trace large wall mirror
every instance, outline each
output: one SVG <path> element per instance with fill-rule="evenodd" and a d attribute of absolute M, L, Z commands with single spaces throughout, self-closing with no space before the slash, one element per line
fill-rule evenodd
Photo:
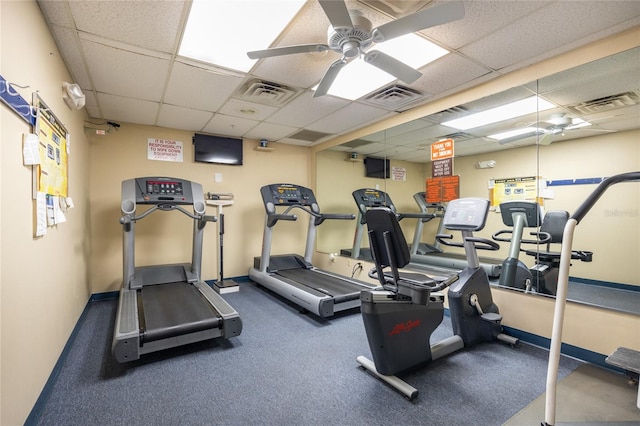
<path fill-rule="evenodd" d="M 380 189 L 388 194 L 399 212 L 420 212 L 414 195 L 425 190 L 425 180 L 432 175 L 431 143 L 450 138 L 455 140 L 454 174 L 460 175 L 460 197 L 491 197 L 490 189 L 495 182 L 510 178 L 540 177 L 535 192 L 544 211 L 563 210 L 572 213 L 593 190 L 598 179 L 622 172 L 640 170 L 640 48 L 636 47 L 477 99 L 351 140 L 317 153 L 317 194 L 324 211 L 358 214 L 352 191 L 363 188 Z M 640 185 L 627 184 L 608 192 L 593 212 L 576 231 L 574 248 L 593 252 L 592 262 L 574 261 L 570 275 L 586 282 L 613 283 L 613 287 L 638 286 L 640 247 Z M 505 105 L 530 98 L 537 106 L 534 111 L 490 124 L 461 129 L 442 123 Z M 354 244 L 357 227 L 356 221 L 331 221 L 318 230 L 318 251 L 348 255 Z M 364 162 L 368 156 L 387 159 L 395 174 L 386 179 L 366 177 Z M 497 231 L 507 228 L 497 208 L 492 212 L 481 236 L 489 238 Z M 427 244 L 433 244 L 440 220 L 435 219 L 422 224 L 422 233 L 416 237 Z M 418 221 L 409 219 L 400 221 L 407 240 L 413 242 Z M 509 244 L 502 242 L 500 251 L 482 254 L 504 260 L 509 254 Z M 606 291 L 592 299 L 582 302 L 598 305 L 606 305 Z M 520 253 L 520 259 L 529 267 L 535 266 L 535 257 Z M 546 245 L 525 247 L 534 250 L 546 250 Z M 368 245 L 365 237 L 361 243 L 363 248 Z M 638 307 L 629 307 L 630 312 L 638 311 Z M 545 101 L 552 104 L 543 108 Z"/>

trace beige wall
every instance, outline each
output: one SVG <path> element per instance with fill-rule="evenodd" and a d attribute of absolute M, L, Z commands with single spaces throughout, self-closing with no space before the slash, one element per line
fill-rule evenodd
<path fill-rule="evenodd" d="M 310 153 L 308 148 L 274 143 L 269 145 L 275 150 L 268 152 L 254 150 L 258 143 L 254 140 L 244 140 L 244 164 L 240 166 L 228 166 L 193 162 L 192 132 L 121 123 L 121 128 L 104 136 L 90 135 L 91 189 L 90 193 L 91 217 L 91 293 L 119 290 L 122 278 L 122 229 L 118 221 L 120 217 L 121 181 L 135 177 L 152 176 L 178 177 L 201 183 L 205 192 L 234 194 L 234 206 L 225 207 L 224 270 L 225 277 L 246 276 L 255 256 L 260 256 L 265 213 L 259 190 L 261 186 L 271 183 L 290 183 L 310 187 Z M 136 266 L 190 262 L 193 227 L 193 220 L 175 211 L 154 213 L 136 224 Z M 274 254 L 296 252 L 303 253 L 308 215 L 300 213 L 298 222 L 281 222 L 274 233 L 272 250 Z M 182 141 L 184 150 L 182 163 L 147 160 L 147 138 L 158 138 Z M 202 272 L 202 279 L 215 279 L 218 275 L 217 223 L 209 223 L 205 229 Z M 207 214 L 218 215 L 215 206 L 208 206 Z M 214 182 L 215 173 L 222 175 L 222 182 Z M 139 213 L 146 208 L 139 206 Z"/>
<path fill-rule="evenodd" d="M 0 1 L 1 27 L 0 73 L 10 81 L 31 87 L 19 91 L 26 98 L 36 89 L 68 128 L 73 141 L 70 159 L 70 192 L 76 207 L 67 214 L 68 222 L 50 229 L 45 238 L 33 239 L 33 201 L 31 197 L 31 170 L 21 164 L 21 136 L 31 128 L 3 105 L 0 109 L 0 196 L 1 238 L 0 253 L 0 423 L 4 425 L 22 424 L 30 412 L 84 307 L 90 294 L 118 290 L 121 279 L 121 230 L 118 224 L 121 180 L 133 177 L 159 174 L 199 181 L 207 192 L 232 192 L 235 196 L 235 206 L 226 209 L 225 268 L 226 276 L 245 276 L 254 256 L 260 253 L 264 214 L 258 190 L 265 183 L 288 182 L 313 187 L 313 173 L 316 166 L 307 148 L 274 144 L 275 151 L 270 153 L 253 151 L 256 141 L 245 141 L 245 166 L 239 167 L 193 164 L 189 132 L 123 123 L 121 128 L 103 137 L 83 134 L 84 112 L 70 111 L 61 99 L 61 82 L 71 80 L 35 1 Z M 620 342 L 639 350 L 638 318 L 571 304 L 568 309 L 565 342 L 606 354 Z M 137 264 L 189 261 L 191 228 L 184 218 L 175 214 L 158 214 L 139 223 L 137 240 Z M 505 325 L 549 337 L 553 301 L 496 289 L 495 298 L 505 316 Z M 185 149 L 183 164 L 146 160 L 147 138 L 165 138 L 183 141 Z M 273 252 L 300 252 L 306 228 L 306 219 L 280 225 L 274 236 Z M 216 227 L 209 224 L 205 237 L 203 279 L 216 277 Z M 402 193 L 399 209 L 413 206 L 410 196 L 420 188 L 399 181 L 397 187 L 386 187 L 391 194 Z M 317 265 L 351 275 L 351 260 L 342 258 L 332 263 L 326 255 L 317 254 Z M 178 229 L 178 235 L 156 232 L 160 225 Z M 328 200 L 322 211 L 341 211 L 341 205 L 334 205 Z M 548 178 L 564 178 L 553 169 L 541 171 Z M 424 171 L 406 163 L 408 174 L 419 174 Z M 221 173 L 224 181 L 214 184 L 214 173 Z M 558 189 L 557 200 L 570 197 Z M 589 60 L 583 55 L 574 57 L 573 61 Z M 595 176 L 609 172 L 603 167 Z M 568 176 L 576 175 L 577 164 Z M 353 228 L 349 226 L 348 236 L 353 236 Z M 461 103 L 457 97 L 451 105 Z"/>
<path fill-rule="evenodd" d="M 89 149 L 83 130 L 84 111 L 71 111 L 62 100 L 62 82 L 71 80 L 36 3 L 31 1 L 1 1 L 0 6 L 1 65 L 0 74 L 9 81 L 30 88 L 17 90 L 29 102 L 33 91 L 37 91 L 70 132 L 72 141 L 69 162 L 69 193 L 76 206 L 67 213 L 67 222 L 49 229 L 44 238 L 34 238 L 34 209 L 31 168 L 22 165 L 22 134 L 31 131 L 30 126 L 4 105 L 0 105 L 1 185 L 1 244 L 0 322 L 1 326 L 0 379 L 1 386 L 0 423 L 4 425 L 18 425 L 24 422 L 54 366 L 90 295 L 88 266 L 89 260 Z"/>
<path fill-rule="evenodd" d="M 404 168 L 406 172 L 406 180 L 378 179 L 365 177 L 364 165 L 362 161 L 356 162 L 346 160 L 348 153 L 336 151 L 324 151 L 317 154 L 317 169 L 320 177 L 316 180 L 316 196 L 322 212 L 329 213 L 336 213 L 353 214 L 357 217 L 358 210 L 352 195 L 353 190 L 364 188 L 376 188 L 388 193 L 399 212 L 420 212 L 413 198 L 413 194 L 420 191 L 424 191 L 425 164 L 395 160 L 391 161 L 391 167 Z M 333 220 L 324 222 L 318 229 L 317 249 L 322 252 L 329 253 L 339 253 L 341 249 L 352 247 L 356 226 L 356 220 Z M 402 227 L 412 238 L 415 227 L 415 220 L 408 219 L 400 222 Z M 368 247 L 368 241 L 365 235 L 361 241 L 362 247 Z"/>

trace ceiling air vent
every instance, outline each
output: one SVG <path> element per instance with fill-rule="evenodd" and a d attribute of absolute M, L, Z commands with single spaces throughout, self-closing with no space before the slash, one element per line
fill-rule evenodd
<path fill-rule="evenodd" d="M 477 136 L 474 136 L 468 133 L 462 132 L 456 132 L 444 136 L 438 139 L 451 139 L 455 141 L 453 142 L 460 142 L 468 140 L 477 139 Z"/>
<path fill-rule="evenodd" d="M 396 110 L 423 97 L 422 93 L 414 89 L 395 84 L 394 85 L 388 86 L 364 98 L 364 101 L 370 104 L 392 110 Z"/>
<path fill-rule="evenodd" d="M 289 86 L 257 79 L 254 79 L 249 81 L 240 88 L 236 96 L 244 100 L 250 101 L 272 106 L 280 107 L 285 105 L 299 94 L 302 89 L 293 88 Z"/>
<path fill-rule="evenodd" d="M 604 97 L 567 106 L 572 112 L 580 114 L 589 114 L 601 112 L 638 104 L 640 101 L 640 91 L 631 91 L 623 93 Z"/>
<path fill-rule="evenodd" d="M 466 107 L 462 106 L 456 106 L 435 113 L 423 118 L 423 119 L 437 124 L 463 116 L 469 113 L 469 111 Z"/>
<path fill-rule="evenodd" d="M 309 142 L 315 142 L 321 139 L 330 135 L 330 133 L 326 133 L 308 130 L 305 129 L 300 131 L 295 134 L 289 136 L 289 138 L 299 140 L 303 140 Z"/>

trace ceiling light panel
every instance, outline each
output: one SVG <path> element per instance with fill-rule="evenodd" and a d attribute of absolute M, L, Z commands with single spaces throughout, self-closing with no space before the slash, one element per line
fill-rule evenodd
<path fill-rule="evenodd" d="M 270 1 L 262 1 L 194 0 L 191 9 L 179 51 L 179 55 L 237 70 L 247 72 L 251 69 L 255 61 L 248 58 L 247 51 L 266 49 L 271 44 L 298 12 L 304 3 L 304 0 Z"/>
<path fill-rule="evenodd" d="M 536 112 L 547 110 L 556 107 L 548 101 L 536 96 L 531 97 L 507 104 L 496 107 L 480 112 L 442 123 L 442 125 L 458 129 L 463 130 L 479 127 Z"/>

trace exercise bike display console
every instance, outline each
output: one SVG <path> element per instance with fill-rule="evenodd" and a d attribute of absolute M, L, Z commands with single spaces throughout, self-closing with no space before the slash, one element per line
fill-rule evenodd
<path fill-rule="evenodd" d="M 416 397 L 419 391 L 394 375 L 473 345 L 498 339 L 513 345 L 519 341 L 515 338 L 502 334 L 501 317 L 498 307 L 493 303 L 487 272 L 479 265 L 477 249 L 497 250 L 499 246 L 493 241 L 473 236 L 473 232 L 482 230 L 485 226 L 489 205 L 488 199 L 466 198 L 451 201 L 443 218 L 446 230 L 461 231 L 462 242 L 452 241 L 452 235 L 440 234 L 436 237 L 442 244 L 465 248 L 468 264 L 460 273 L 443 281 L 438 281 L 420 274 L 403 274 L 399 270 L 407 265 L 411 259 L 408 247 L 395 214 L 388 208 L 372 209 L 366 212 L 370 244 L 375 264 L 370 276 L 377 278 L 383 289 L 362 291 L 360 298 L 362 304 L 361 311 L 373 362 L 363 356 L 356 357 L 360 365 L 410 399 Z M 447 296 L 454 335 L 428 347 L 431 335 L 443 320 L 444 306 L 444 296 L 441 291 L 448 288 Z"/>

